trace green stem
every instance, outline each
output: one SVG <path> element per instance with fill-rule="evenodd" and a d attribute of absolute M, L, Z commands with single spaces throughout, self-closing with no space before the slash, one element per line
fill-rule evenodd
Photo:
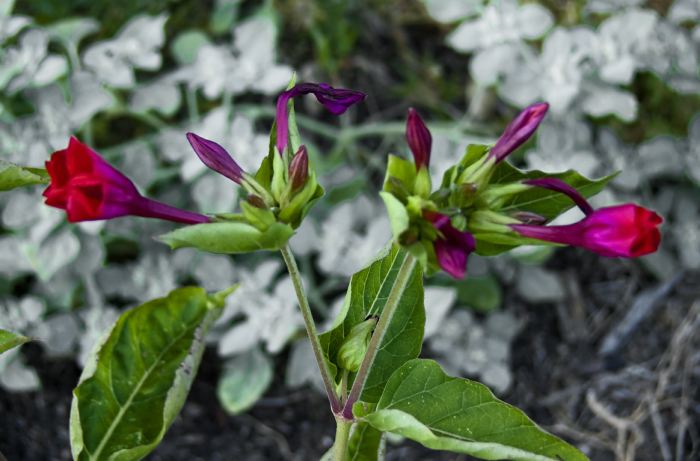
<path fill-rule="evenodd" d="M 306 329 L 323 381 L 324 385 L 332 410 L 334 414 L 338 413 L 341 409 L 341 405 L 334 389 L 333 380 L 324 357 L 311 310 L 302 283 L 301 275 L 295 259 L 288 246 L 285 246 L 280 250 L 293 283 Z"/>
<path fill-rule="evenodd" d="M 333 461 L 345 461 L 346 457 L 350 430 L 353 422 L 340 417 L 336 417 L 336 434 L 333 449 Z"/>
<path fill-rule="evenodd" d="M 375 359 L 384 336 L 399 305 L 402 294 L 408 284 L 416 264 L 416 260 L 410 253 L 406 253 L 406 257 L 403 261 L 396 278 L 396 280 L 388 296 L 385 306 L 381 313 L 362 362 L 356 376 L 351 389 L 350 394 L 345 402 L 342 414 L 345 419 L 353 420 L 352 408 L 355 402 L 357 402 L 365 385 L 369 372 Z"/>

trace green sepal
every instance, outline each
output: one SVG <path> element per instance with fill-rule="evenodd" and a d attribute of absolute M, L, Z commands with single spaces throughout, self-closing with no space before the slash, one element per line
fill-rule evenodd
<path fill-rule="evenodd" d="M 413 162 L 389 153 L 387 167 L 383 190 L 389 192 L 393 192 L 395 187 L 391 180 L 391 177 L 400 182 L 403 187 L 409 194 L 413 194 L 414 185 L 416 178 L 417 171 Z M 401 193 L 404 191 L 396 191 Z"/>
<path fill-rule="evenodd" d="M 311 201 L 316 200 L 322 196 L 324 192 L 323 188 L 318 185 L 315 172 L 310 168 L 311 172 L 306 182 L 302 188 L 295 192 L 291 192 L 291 182 L 287 187 L 280 205 L 280 211 L 278 217 L 279 221 L 290 223 L 294 227 L 298 227 L 302 219 L 305 214 L 304 210 L 310 210 L 305 206 Z M 291 196 L 291 199 L 287 198 Z"/>
<path fill-rule="evenodd" d="M 50 178 L 46 170 L 42 168 L 35 168 L 19 166 L 0 159 L 0 191 L 7 191 L 15 188 L 40 184 L 49 184 Z"/>
<path fill-rule="evenodd" d="M 419 196 L 423 198 L 427 198 L 430 196 L 432 189 L 432 184 L 430 174 L 427 167 L 422 167 L 417 172 L 414 184 L 414 193 Z"/>
<path fill-rule="evenodd" d="M 277 202 L 278 203 L 282 204 L 283 195 L 287 186 L 288 180 L 288 163 L 284 161 L 283 156 L 277 153 L 272 156 L 272 176 L 270 188 L 272 195 Z"/>
<path fill-rule="evenodd" d="M 263 187 L 268 191 L 271 189 L 272 177 L 272 163 L 273 155 L 277 155 L 274 152 L 274 145 L 272 155 L 264 157 L 258 170 L 254 176 L 255 180 Z M 273 131 L 275 129 L 273 123 Z"/>
<path fill-rule="evenodd" d="M 390 222 L 393 236 L 396 241 L 399 241 L 404 232 L 408 230 L 410 221 L 408 212 L 404 204 L 389 192 L 382 191 L 379 194 L 385 204 Z"/>
<path fill-rule="evenodd" d="M 200 224 L 183 227 L 158 237 L 162 241 L 174 249 L 186 247 L 192 247 L 206 252 L 228 254 L 246 253 L 261 250 L 278 250 L 284 246 L 294 233 L 293 228 L 287 224 L 276 222 L 263 232 L 250 224 L 242 222 L 216 222 L 214 223 Z"/>
<path fill-rule="evenodd" d="M 253 205 L 246 200 L 241 200 L 240 203 L 242 213 L 246 221 L 257 228 L 258 230 L 263 231 L 267 230 L 276 220 L 274 213 L 269 208 L 260 208 Z"/>

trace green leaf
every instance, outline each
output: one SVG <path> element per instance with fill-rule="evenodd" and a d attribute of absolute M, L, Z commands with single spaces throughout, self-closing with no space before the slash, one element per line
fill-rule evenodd
<path fill-rule="evenodd" d="M 416 441 L 431 449 L 443 450 L 466 454 L 486 460 L 545 461 L 587 461 L 587 457 L 574 447 L 541 429 L 520 410 L 497 399 L 488 388 L 479 383 L 464 379 L 447 376 L 435 361 L 416 359 L 407 363 L 393 374 L 386 386 L 375 411 L 361 418 L 380 431 L 392 432 Z"/>
<path fill-rule="evenodd" d="M 180 228 L 159 237 L 159 239 L 174 249 L 186 247 L 193 247 L 206 252 L 228 254 L 245 253 L 260 250 L 277 250 L 285 245 L 294 232 L 289 225 L 275 222 L 264 232 L 249 224 L 241 222 L 219 222 L 215 223 L 199 224 Z"/>
<path fill-rule="evenodd" d="M 5 330 L 0 329 L 0 354 L 30 341 L 31 339 L 21 335 L 15 334 Z"/>
<path fill-rule="evenodd" d="M 390 375 L 405 362 L 418 356 L 421 350 L 425 319 L 423 300 L 422 274 L 419 265 L 415 265 L 409 281 L 400 296 L 400 304 L 387 329 L 367 378 L 360 399 L 366 402 L 377 402 Z M 392 246 L 388 253 L 352 276 L 343 308 L 333 328 L 320 336 L 321 343 L 328 359 L 333 365 L 338 366 L 337 355 L 342 344 L 354 326 L 373 316 L 379 316 L 383 310 L 402 264 L 408 255 L 405 250 Z"/>
<path fill-rule="evenodd" d="M 188 287 L 175 290 L 164 298 L 155 299 L 123 313 L 102 343 L 96 346 L 75 390 L 70 415 L 71 444 L 74 459 L 78 461 L 97 460 L 129 461 L 142 459 L 156 447 L 182 407 L 199 365 L 204 348 L 204 334 L 220 314 L 224 292 L 210 297 L 202 288 Z"/>
<path fill-rule="evenodd" d="M 224 373 L 218 382 L 217 395 L 224 409 L 231 414 L 239 414 L 252 407 L 268 388 L 273 378 L 273 367 L 270 358 L 258 349 L 255 348 L 226 362 Z"/>
<path fill-rule="evenodd" d="M 40 184 L 48 184 L 50 179 L 45 169 L 37 168 L 22 167 L 0 159 L 0 191 L 7 191 L 19 187 Z"/>
<path fill-rule="evenodd" d="M 346 457 L 346 461 L 383 461 L 386 443 L 382 433 L 367 423 L 363 422 L 359 422 L 354 424 L 348 444 L 348 453 Z"/>

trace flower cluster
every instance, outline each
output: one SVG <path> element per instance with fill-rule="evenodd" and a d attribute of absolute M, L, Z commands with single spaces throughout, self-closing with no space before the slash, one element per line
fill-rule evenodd
<path fill-rule="evenodd" d="M 326 84 L 301 83 L 290 88 L 278 97 L 276 124 L 276 147 L 265 157 L 259 170 L 253 175 L 244 171 L 226 150 L 219 144 L 193 133 L 187 133 L 188 142 L 204 165 L 243 187 L 248 197 L 241 203 L 242 215 L 219 215 L 211 217 L 179 209 L 142 196 L 132 181 L 108 163 L 89 147 L 72 137 L 67 148 L 53 153 L 46 166 L 51 181 L 44 193 L 47 205 L 66 210 L 70 222 L 110 219 L 129 215 L 161 219 L 188 224 L 204 224 L 216 221 L 229 221 L 248 224 L 263 233 L 275 222 L 297 228 L 312 205 L 323 193 L 310 166 L 307 149 L 289 136 L 290 113 L 294 96 L 312 93 L 332 114 L 340 114 L 365 97 L 363 93 L 345 89 L 336 89 Z"/>
<path fill-rule="evenodd" d="M 604 185 L 608 178 L 591 181 L 571 171 L 550 176 L 539 171 L 521 172 L 503 160 L 530 138 L 547 113 L 548 103 L 539 103 L 527 107 L 507 127 L 494 146 L 470 146 L 462 160 L 446 171 L 439 189 L 433 191 L 428 172 L 432 136 L 416 110 L 409 109 L 405 137 L 414 159 L 413 163 L 395 156 L 390 156 L 382 196 L 391 218 L 394 237 L 429 269 L 440 268 L 455 278 L 462 278 L 466 272 L 468 255 L 473 252 L 490 255 L 524 244 L 560 244 L 582 247 L 605 256 L 618 257 L 637 257 L 656 251 L 660 242 L 659 225 L 663 220 L 654 212 L 634 204 L 626 204 L 594 210 L 582 193 L 592 195 Z M 577 223 L 561 226 L 551 226 L 546 224 L 575 203 L 586 217 Z M 571 200 L 562 201 L 561 194 Z"/>

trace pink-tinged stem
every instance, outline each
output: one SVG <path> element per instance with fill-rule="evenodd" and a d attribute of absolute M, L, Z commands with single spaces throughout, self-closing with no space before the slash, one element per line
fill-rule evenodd
<path fill-rule="evenodd" d="M 143 217 L 156 218 L 187 224 L 196 224 L 207 223 L 212 220 L 204 215 L 180 209 L 148 198 L 142 197 L 134 207 L 132 214 Z"/>

